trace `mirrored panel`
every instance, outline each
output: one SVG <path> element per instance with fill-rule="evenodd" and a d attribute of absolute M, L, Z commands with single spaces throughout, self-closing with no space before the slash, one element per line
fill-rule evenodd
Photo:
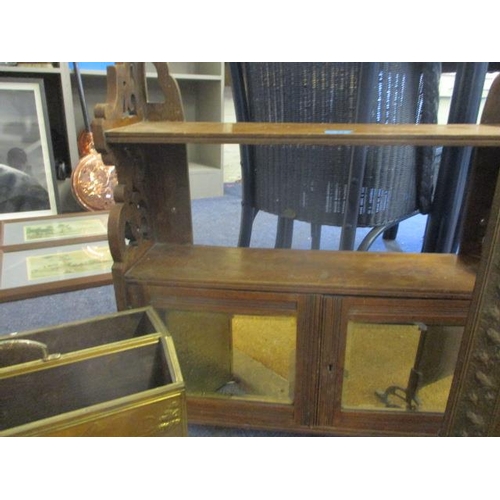
<path fill-rule="evenodd" d="M 415 324 L 391 324 L 352 321 L 348 322 L 342 392 L 342 409 L 435 412 L 444 412 L 448 398 L 462 335 L 464 328 L 460 326 L 428 325 L 419 323 Z"/>
<path fill-rule="evenodd" d="M 295 316 L 275 316 L 249 315 L 187 310 L 169 310 L 163 312 L 163 319 L 174 340 L 186 387 L 187 393 L 193 395 L 205 395 L 287 403 L 293 403 L 297 324 Z"/>

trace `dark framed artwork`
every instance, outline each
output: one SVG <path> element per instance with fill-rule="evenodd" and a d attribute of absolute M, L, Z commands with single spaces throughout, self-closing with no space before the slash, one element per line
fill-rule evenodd
<path fill-rule="evenodd" d="M 58 213 L 58 199 L 54 168 L 53 154 L 43 80 L 39 79 L 13 78 L 0 78 L 0 221 L 21 218 L 54 215 Z"/>

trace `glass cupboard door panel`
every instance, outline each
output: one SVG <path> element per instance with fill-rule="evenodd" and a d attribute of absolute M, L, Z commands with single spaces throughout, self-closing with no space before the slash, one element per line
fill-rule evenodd
<path fill-rule="evenodd" d="M 356 433 L 395 435 L 438 435 L 449 396 L 470 302 L 464 299 L 371 297 L 325 297 L 321 346 L 321 365 L 317 421 L 319 426 L 349 429 Z"/>
<path fill-rule="evenodd" d="M 293 401 L 293 395 L 295 375 L 296 333 L 296 321 L 295 317 L 278 316 L 274 317 L 266 316 L 253 316 L 235 315 L 232 319 L 233 349 L 233 372 L 242 385 L 249 394 L 269 396 L 277 401 Z"/>
<path fill-rule="evenodd" d="M 343 376 L 341 405 L 343 410 L 375 410 L 400 411 L 444 412 L 450 389 L 463 330 L 462 326 L 427 325 L 423 323 L 371 323 L 352 320 L 348 322 Z"/>
<path fill-rule="evenodd" d="M 186 385 L 187 393 L 193 395 L 205 395 L 293 404 L 294 395 L 295 363 L 297 324 L 296 316 L 276 315 L 256 315 L 219 312 L 184 310 L 165 310 L 162 316 L 173 338 Z"/>

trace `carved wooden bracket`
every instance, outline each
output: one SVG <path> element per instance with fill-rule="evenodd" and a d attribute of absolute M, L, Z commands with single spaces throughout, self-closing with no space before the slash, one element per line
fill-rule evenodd
<path fill-rule="evenodd" d="M 121 274 L 155 242 L 163 242 L 176 239 L 191 242 L 191 232 L 187 154 L 185 145 L 171 146 L 167 155 L 156 150 L 154 146 L 140 147 L 133 145 L 109 145 L 106 140 L 106 131 L 139 122 L 154 121 L 184 121 L 184 115 L 180 92 L 176 80 L 170 75 L 167 63 L 153 63 L 157 73 L 157 82 L 152 75 L 146 76 L 146 62 L 120 62 L 107 68 L 107 102 L 95 107 L 92 129 L 96 150 L 101 153 L 104 163 L 117 166 L 118 184 L 114 192 L 115 205 L 110 213 L 108 228 L 109 242 L 117 276 Z M 148 83 L 161 90 L 160 102 L 150 100 Z M 175 224 L 182 226 L 178 221 L 179 216 L 186 228 L 183 237 L 177 237 L 171 229 Z M 148 180 L 144 171 L 145 167 L 156 174 Z M 176 185 L 171 181 L 174 175 L 179 181 Z M 187 200 L 183 203 L 178 200 L 182 197 Z"/>
<path fill-rule="evenodd" d="M 156 69 L 158 77 L 158 84 L 164 96 L 164 102 L 150 102 L 148 94 L 148 86 L 144 62 L 119 62 L 107 68 L 107 103 L 96 105 L 94 113 L 95 118 L 91 125 L 96 149 L 103 155 L 104 162 L 108 164 L 116 164 L 111 151 L 107 146 L 105 138 L 105 131 L 111 129 L 141 121 L 184 121 L 184 115 L 180 92 L 177 82 L 171 77 L 167 62 L 158 62 L 152 63 Z"/>

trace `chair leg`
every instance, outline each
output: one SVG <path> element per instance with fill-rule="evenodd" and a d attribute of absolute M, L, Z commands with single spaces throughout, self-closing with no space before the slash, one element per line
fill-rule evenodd
<path fill-rule="evenodd" d="M 252 233 L 253 222 L 258 211 L 251 206 L 242 204 L 241 218 L 240 225 L 240 230 L 238 242 L 238 247 L 249 247 Z"/>
<path fill-rule="evenodd" d="M 311 226 L 311 249 L 315 250 L 319 250 L 320 248 L 321 232 L 322 225 L 316 223 L 312 223 Z"/>
<path fill-rule="evenodd" d="M 400 224 L 397 224 L 384 231 L 383 235 L 383 239 L 386 240 L 395 240 L 397 236 L 399 225 Z"/>
<path fill-rule="evenodd" d="M 277 235 L 276 236 L 275 248 L 291 248 L 292 242 L 293 232 L 293 228 L 294 220 L 289 218 L 282 217 L 278 217 Z"/>
<path fill-rule="evenodd" d="M 354 250 L 355 239 L 356 233 L 356 229 L 357 229 L 355 225 L 350 224 L 341 228 L 341 233 L 339 246 L 339 250 L 343 251 L 347 250 L 349 251 Z"/>

